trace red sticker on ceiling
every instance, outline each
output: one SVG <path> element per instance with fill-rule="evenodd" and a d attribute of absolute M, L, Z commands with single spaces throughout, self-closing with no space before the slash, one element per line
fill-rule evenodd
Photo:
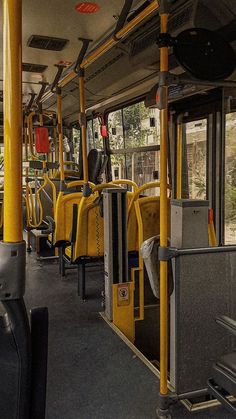
<path fill-rule="evenodd" d="M 62 65 L 68 67 L 73 63 L 71 61 L 63 60 L 62 60 L 58 62 L 58 65 Z"/>
<path fill-rule="evenodd" d="M 100 10 L 100 6 L 98 4 L 91 2 L 80 2 L 82 3 L 78 3 L 75 8 L 77 11 L 77 12 L 85 14 L 90 14 L 98 12 Z"/>

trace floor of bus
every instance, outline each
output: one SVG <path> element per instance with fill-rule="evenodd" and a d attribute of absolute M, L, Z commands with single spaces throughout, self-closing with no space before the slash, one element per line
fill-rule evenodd
<path fill-rule="evenodd" d="M 100 267 L 88 268 L 87 281 L 88 300 L 84 303 L 79 300 L 77 292 L 76 270 L 67 271 L 66 280 L 61 280 L 59 275 L 57 262 L 36 261 L 35 252 L 27 256 L 27 288 L 25 300 L 27 308 L 46 305 L 49 309 L 50 320 L 49 329 L 49 351 L 48 374 L 47 407 L 47 419 L 152 419 L 156 418 L 155 410 L 157 405 L 158 379 L 147 367 L 129 348 L 104 321 L 99 314 L 101 310 L 101 294 L 103 275 Z M 180 404 L 173 407 L 173 419 L 188 418 L 205 419 L 209 418 L 220 419 L 229 419 L 235 417 L 222 408 L 214 408 L 210 410 L 191 414 Z"/>

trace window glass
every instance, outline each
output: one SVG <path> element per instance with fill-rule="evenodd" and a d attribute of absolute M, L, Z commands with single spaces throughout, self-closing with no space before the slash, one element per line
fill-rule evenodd
<path fill-rule="evenodd" d="M 236 134 L 236 113 L 235 112 L 226 115 L 226 121 L 225 144 L 225 244 L 236 244 L 236 140 L 235 142 Z"/>
<path fill-rule="evenodd" d="M 94 148 L 93 130 L 93 122 L 92 120 L 88 120 L 87 123 L 87 140 L 88 152 L 92 149 Z"/>
<path fill-rule="evenodd" d="M 123 120 L 124 128 L 125 144 L 125 148 L 129 148 L 140 147 L 149 145 L 154 144 L 159 144 L 160 129 L 159 122 L 159 111 L 157 110 L 145 108 L 144 102 L 141 102 L 130 106 L 123 109 Z"/>
<path fill-rule="evenodd" d="M 206 199 L 206 189 L 207 147 L 207 119 L 203 119 L 186 123 L 186 137 L 187 159 L 188 175 L 188 179 L 189 199 Z"/>
<path fill-rule="evenodd" d="M 126 171 L 126 156 L 123 154 L 117 154 L 115 155 L 111 155 L 112 174 L 112 179 L 115 180 L 119 179 L 123 179 L 127 178 Z"/>
<path fill-rule="evenodd" d="M 119 110 L 109 114 L 108 121 L 108 126 L 109 138 L 110 148 L 113 149 L 121 149 L 125 148 L 124 142 L 123 125 L 122 116 L 122 112 L 123 111 Z"/>
<path fill-rule="evenodd" d="M 77 156 L 79 155 L 80 141 L 80 130 L 75 128 L 72 129 L 72 134 L 74 149 L 74 153 L 78 155 Z"/>
<path fill-rule="evenodd" d="M 159 178 L 159 150 L 142 151 L 142 147 L 146 147 L 156 145 L 158 149 L 160 142 L 160 134 L 159 109 L 151 109 L 145 108 L 144 102 L 140 102 L 109 114 L 108 120 L 109 138 L 110 146 L 111 150 L 122 150 L 119 154 L 115 154 L 111 156 L 112 170 L 113 179 L 126 178 L 135 181 L 139 186 Z M 150 194 L 154 191 L 148 190 L 145 194 Z M 141 150 L 133 151 L 134 148 L 138 148 Z M 123 152 L 124 148 L 126 151 L 125 155 Z"/>
<path fill-rule="evenodd" d="M 159 151 L 149 151 L 147 152 L 137 152 L 127 155 L 128 159 L 127 160 L 127 174 L 128 178 L 136 182 L 138 186 L 142 185 L 149 182 L 154 181 L 154 179 L 159 179 Z"/>
<path fill-rule="evenodd" d="M 93 120 L 93 132 L 94 144 L 94 148 L 99 149 L 103 149 L 103 139 L 101 135 L 101 127 L 98 118 L 94 119 Z"/>

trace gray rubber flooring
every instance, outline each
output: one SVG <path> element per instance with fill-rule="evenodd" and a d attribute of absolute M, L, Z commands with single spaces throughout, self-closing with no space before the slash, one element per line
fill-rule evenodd
<path fill-rule="evenodd" d="M 47 419 L 152 419 L 156 418 L 155 410 L 157 405 L 158 381 L 154 375 L 119 338 L 99 315 L 101 308 L 101 294 L 103 275 L 100 267 L 89 268 L 87 282 L 88 300 L 84 303 L 79 300 L 77 293 L 76 271 L 67 271 L 66 281 L 59 278 L 57 263 L 36 261 L 34 253 L 28 256 L 27 267 L 28 275 L 26 296 L 25 300 L 27 307 L 48 306 L 50 318 L 49 339 L 48 387 L 47 396 Z M 222 408 L 215 408 L 210 411 L 190 414 L 181 404 L 173 407 L 173 419 L 191 418 L 202 419 L 229 419 L 234 417 Z"/>

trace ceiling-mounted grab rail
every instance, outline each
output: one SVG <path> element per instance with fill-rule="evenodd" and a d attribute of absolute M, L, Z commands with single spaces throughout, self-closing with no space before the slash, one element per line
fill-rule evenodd
<path fill-rule="evenodd" d="M 25 112 L 28 113 L 31 109 L 35 99 L 37 95 L 35 94 L 37 93 L 32 93 L 31 91 L 30 95 L 31 97 L 25 109 Z"/>
<path fill-rule="evenodd" d="M 83 60 L 81 64 L 81 68 L 85 68 L 95 61 L 108 51 L 121 40 L 127 35 L 140 23 L 151 15 L 158 10 L 160 4 L 159 0 L 153 0 L 150 5 L 149 5 L 137 15 L 133 19 L 127 23 L 116 33 L 114 38 L 114 33 L 111 34 L 110 38 L 106 40 L 93 51 Z M 75 65 L 69 73 L 64 76 L 58 83 L 58 87 L 63 87 L 75 78 L 77 74 L 75 70 Z M 42 99 L 43 102 L 51 96 L 52 92 L 48 90 L 45 94 Z"/>
<path fill-rule="evenodd" d="M 41 82 L 41 86 L 42 85 L 37 97 L 35 101 L 36 104 L 39 108 L 39 105 L 44 94 L 47 86 L 48 86 L 48 83 L 46 82 Z"/>
<path fill-rule="evenodd" d="M 119 41 L 119 37 L 118 39 L 116 35 L 123 28 L 127 18 L 132 6 L 133 2 L 133 0 L 125 0 L 125 2 L 121 12 L 117 21 L 117 22 L 113 36 L 115 41 Z"/>

